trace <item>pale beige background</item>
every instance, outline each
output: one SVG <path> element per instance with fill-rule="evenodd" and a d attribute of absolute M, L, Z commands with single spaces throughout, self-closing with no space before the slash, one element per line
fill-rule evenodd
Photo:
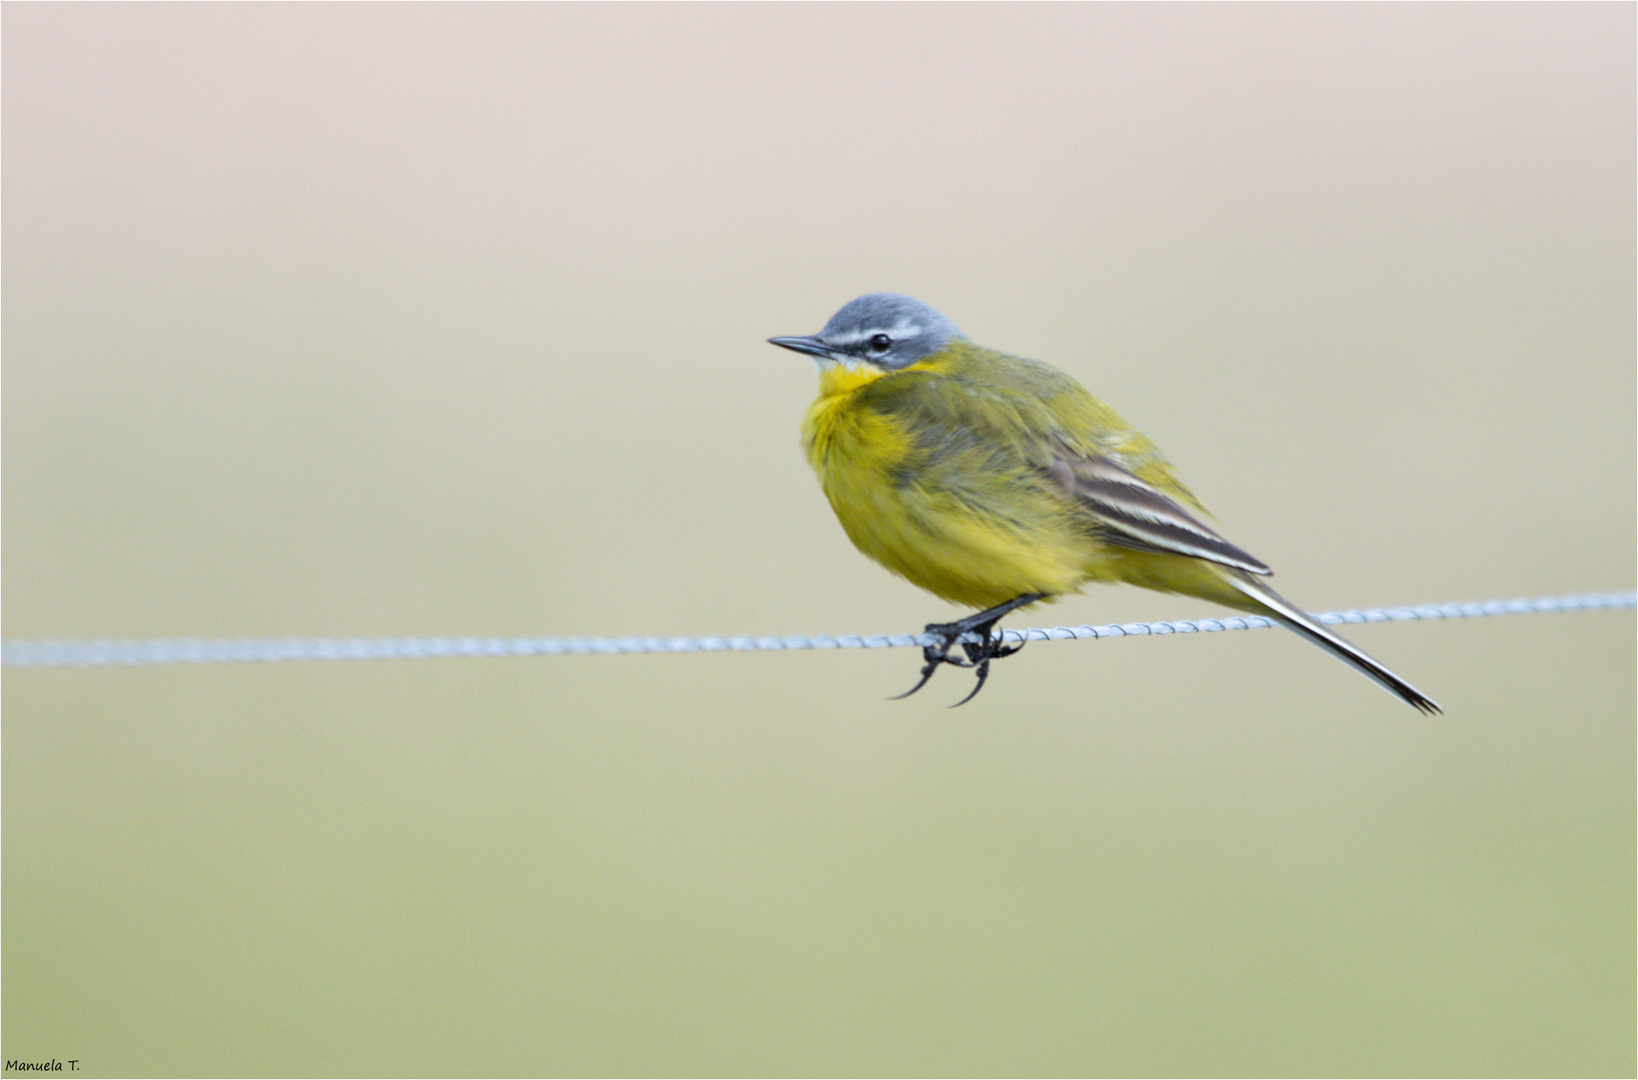
<path fill-rule="evenodd" d="M 952 612 L 852 552 L 796 449 L 812 369 L 762 339 L 811 331 L 860 291 L 906 290 L 940 307 L 981 342 L 1059 363 L 1163 445 L 1235 540 L 1274 565 L 1289 596 L 1315 609 L 1630 588 L 1634 561 L 1634 10 L 1632 6 L 39 6 L 4 7 L 4 630 L 6 637 L 901 632 Z M 1032 645 L 961 711 L 956 673 L 901 703 L 917 663 L 909 651 L 6 672 L 4 704 L 4 1056 L 80 1060 L 84 1074 L 1632 1074 L 1634 1068 L 1634 638 L 1631 612 L 1361 628 L 1352 635 L 1448 707 L 1429 721 L 1288 634 Z M 1023 620 L 1093 622 L 1206 615 L 1198 602 L 1109 588 Z"/>

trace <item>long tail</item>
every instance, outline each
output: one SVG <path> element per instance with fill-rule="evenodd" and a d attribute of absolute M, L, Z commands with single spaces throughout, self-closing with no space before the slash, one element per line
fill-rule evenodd
<path fill-rule="evenodd" d="M 1251 575 L 1236 571 L 1230 571 L 1220 575 L 1254 602 L 1259 612 L 1267 615 L 1314 644 L 1326 650 L 1419 710 L 1429 715 L 1442 713 L 1441 706 L 1360 649 L 1320 624 Z"/>

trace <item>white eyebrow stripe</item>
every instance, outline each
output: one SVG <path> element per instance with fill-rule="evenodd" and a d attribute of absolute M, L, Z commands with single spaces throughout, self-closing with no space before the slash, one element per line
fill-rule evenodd
<path fill-rule="evenodd" d="M 919 335 L 924 329 L 921 325 L 902 319 L 891 328 L 871 327 L 835 336 L 827 339 L 828 343 L 838 347 L 853 344 L 873 336 L 878 333 L 885 333 L 896 340 Z"/>

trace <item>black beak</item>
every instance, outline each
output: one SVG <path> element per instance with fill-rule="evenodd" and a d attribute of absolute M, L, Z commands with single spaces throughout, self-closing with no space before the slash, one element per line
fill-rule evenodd
<path fill-rule="evenodd" d="M 816 337 L 808 336 L 796 336 L 792 337 L 776 337 L 768 339 L 769 343 L 794 351 L 821 358 L 830 358 L 833 352 Z"/>

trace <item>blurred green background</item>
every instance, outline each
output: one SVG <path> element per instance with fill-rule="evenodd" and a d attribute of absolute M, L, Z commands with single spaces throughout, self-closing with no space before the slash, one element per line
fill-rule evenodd
<path fill-rule="evenodd" d="M 4 632 L 7 637 L 903 632 L 954 613 L 851 550 L 796 447 L 813 370 L 762 339 L 811 331 L 861 291 L 912 292 L 983 342 L 1063 366 L 1163 446 L 1233 540 L 1277 567 L 1281 591 L 1314 610 L 1630 588 L 1634 569 L 1634 6 L 1461 6 L 138 6 L 6 4 L 4 13 Z M 1634 617 L 1619 612 L 1354 628 L 1349 635 L 1446 705 L 1429 719 L 1282 632 L 1032 645 L 963 710 L 954 672 L 902 703 L 919 659 L 907 651 L 7 671 L 4 682 L 4 1057 L 69 1060 L 93 1074 L 1630 1074 L 1634 1072 Z M 1011 625 L 1205 616 L 1199 602 L 1104 588 Z"/>

